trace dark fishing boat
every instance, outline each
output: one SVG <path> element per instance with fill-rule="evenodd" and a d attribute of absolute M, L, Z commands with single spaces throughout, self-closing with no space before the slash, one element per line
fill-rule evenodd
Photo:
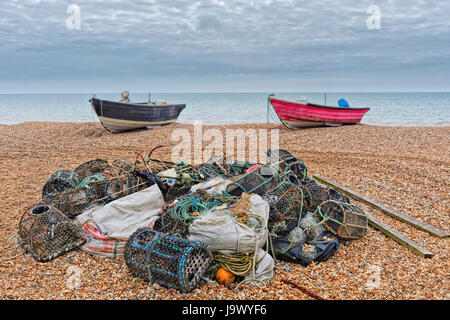
<path fill-rule="evenodd" d="M 140 103 L 118 102 L 98 99 L 94 97 L 90 101 L 93 108 L 104 128 L 109 131 L 115 133 L 127 131 L 171 124 L 177 120 L 180 114 L 185 108 L 186 104 L 168 104 L 165 102 L 152 102 Z"/>

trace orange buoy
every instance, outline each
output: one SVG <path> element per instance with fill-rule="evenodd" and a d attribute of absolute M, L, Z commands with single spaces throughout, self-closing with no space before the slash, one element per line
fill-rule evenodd
<path fill-rule="evenodd" d="M 222 267 L 221 267 L 217 270 L 216 275 L 217 281 L 222 284 L 230 284 L 234 282 L 236 278 L 235 279 L 235 275 Z"/>

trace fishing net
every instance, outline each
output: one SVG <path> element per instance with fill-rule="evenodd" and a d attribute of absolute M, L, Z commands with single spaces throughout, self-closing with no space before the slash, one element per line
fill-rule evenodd
<path fill-rule="evenodd" d="M 44 198 L 48 195 L 54 193 L 58 193 L 77 188 L 78 185 L 81 181 L 77 173 L 73 171 L 69 170 L 59 170 L 50 177 L 47 181 L 43 187 L 42 192 L 42 198 Z"/>
<path fill-rule="evenodd" d="M 343 239 L 358 239 L 364 235 L 368 230 L 368 219 L 366 214 L 359 208 L 357 206 L 332 200 L 330 200 L 321 204 L 314 213 L 314 217 L 326 226 L 324 227 L 334 234 Z"/>
<path fill-rule="evenodd" d="M 77 248 L 85 243 L 84 234 L 79 224 L 69 219 L 57 209 L 47 205 L 39 205 L 32 208 L 22 216 L 19 225 L 19 241 L 25 252 L 40 262 L 48 262 L 67 252 Z"/>
<path fill-rule="evenodd" d="M 81 179 L 84 179 L 89 176 L 93 176 L 97 174 L 103 174 L 105 171 L 110 169 L 110 167 L 106 159 L 95 159 L 95 160 L 91 160 L 82 164 L 75 169 L 75 171 Z"/>
<path fill-rule="evenodd" d="M 155 282 L 166 288 L 173 288 L 182 292 L 191 292 L 198 284 L 213 262 L 212 255 L 205 244 L 201 242 L 191 242 L 154 231 L 148 228 L 140 228 L 130 236 L 125 247 L 124 255 L 127 266 L 131 274 L 146 281 Z"/>
<path fill-rule="evenodd" d="M 296 227 L 298 226 L 300 220 L 306 213 L 307 208 L 304 203 L 302 190 L 291 183 L 283 182 L 275 188 L 269 191 L 262 197 L 270 206 L 268 226 L 269 232 L 274 236 L 285 236 Z"/>

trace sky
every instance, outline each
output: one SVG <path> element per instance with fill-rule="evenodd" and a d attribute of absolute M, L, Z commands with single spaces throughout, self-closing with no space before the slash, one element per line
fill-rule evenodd
<path fill-rule="evenodd" d="M 347 92 L 370 91 L 450 91 L 450 1 L 400 0 L 324 0 L 318 1 L 284 0 L 71 0 L 3 0 L 0 7 L 0 93 L 33 93 L 116 92 L 126 89 L 137 92 L 212 92 L 259 91 L 270 92 L 293 91 L 343 91 Z"/>

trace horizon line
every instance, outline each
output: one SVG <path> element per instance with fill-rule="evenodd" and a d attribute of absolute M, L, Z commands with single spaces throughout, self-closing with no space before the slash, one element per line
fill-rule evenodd
<path fill-rule="evenodd" d="M 319 91 L 315 90 L 309 91 L 245 91 L 155 91 L 151 92 L 145 91 L 134 91 L 126 90 L 134 94 L 173 94 L 218 94 L 223 93 L 227 94 L 246 93 L 313 93 L 450 93 L 450 91 L 435 90 L 413 91 L 415 90 L 407 91 L 402 90 L 400 91 L 393 90 L 385 91 L 365 91 L 367 90 L 359 91 L 336 90 L 326 91 Z M 55 94 L 59 95 L 70 94 L 83 94 L 87 95 L 100 94 L 112 94 L 121 93 L 118 91 L 112 92 L 106 92 L 108 91 L 94 93 L 84 92 L 50 92 L 0 92 L 0 95 L 23 95 L 30 94 L 28 95 L 41 94 Z"/>

